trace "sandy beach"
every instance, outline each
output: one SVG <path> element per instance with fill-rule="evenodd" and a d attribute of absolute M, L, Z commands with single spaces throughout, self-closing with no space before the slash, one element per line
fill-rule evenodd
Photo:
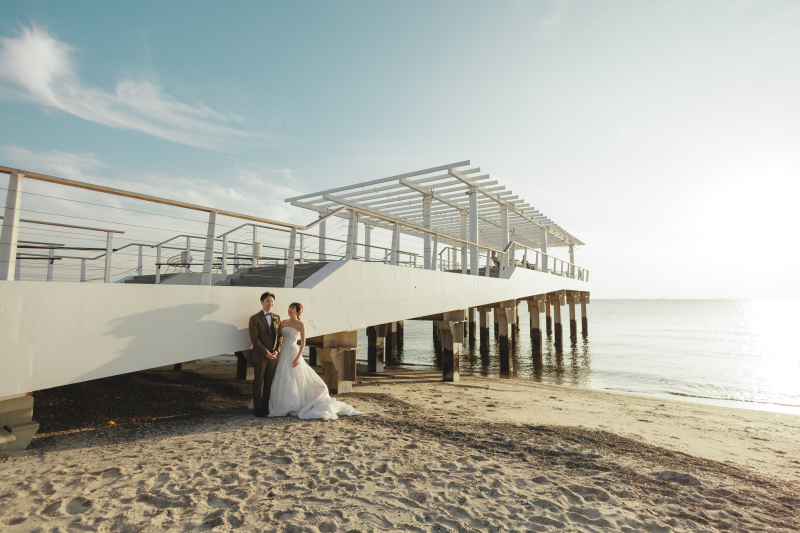
<path fill-rule="evenodd" d="M 28 450 L 0 455 L 0 524 L 3 531 L 167 531 L 174 530 L 313 531 L 720 531 L 797 531 L 800 527 L 800 416 L 735 409 L 505 379 L 467 377 L 456 383 L 442 383 L 437 372 L 401 370 L 360 377 L 352 393 L 339 397 L 364 412 L 363 416 L 326 422 L 291 418 L 255 419 L 246 408 L 250 383 L 230 379 L 230 362 L 219 359 L 212 366 L 213 372 L 143 372 L 38 392 L 36 417 L 42 428 Z"/>

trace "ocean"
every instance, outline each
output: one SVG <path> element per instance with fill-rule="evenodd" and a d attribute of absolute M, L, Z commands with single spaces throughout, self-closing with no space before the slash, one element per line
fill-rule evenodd
<path fill-rule="evenodd" d="M 593 300 L 588 306 L 588 335 L 582 336 L 579 315 L 577 341 L 570 340 L 567 306 L 563 307 L 564 327 L 564 346 L 560 354 L 554 347 L 552 335 L 545 338 L 542 357 L 537 361 L 532 355 L 529 316 L 525 305 L 520 306 L 520 333 L 513 355 L 513 371 L 508 378 L 594 389 L 646 395 L 734 407 L 800 414 L 800 299 L 751 300 Z M 435 368 L 431 322 L 405 321 L 404 347 L 397 357 L 400 364 Z M 462 343 L 460 351 L 460 374 L 500 377 L 497 341 L 490 326 L 490 352 L 482 355 L 477 345 Z M 358 360 L 366 360 L 367 338 L 362 330 L 359 340 L 363 347 Z"/>

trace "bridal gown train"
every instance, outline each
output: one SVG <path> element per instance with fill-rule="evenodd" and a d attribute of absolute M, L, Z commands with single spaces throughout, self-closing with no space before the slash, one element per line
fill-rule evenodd
<path fill-rule="evenodd" d="M 295 415 L 302 419 L 336 419 L 340 415 L 352 416 L 362 414 L 349 405 L 332 398 L 325 383 L 315 370 L 308 365 L 302 357 L 296 367 L 292 367 L 292 362 L 297 355 L 299 348 L 297 344 L 300 334 L 298 330 L 287 326 L 282 329 L 283 341 L 281 350 L 278 356 L 278 363 L 272 384 L 269 403 L 269 417 Z"/>

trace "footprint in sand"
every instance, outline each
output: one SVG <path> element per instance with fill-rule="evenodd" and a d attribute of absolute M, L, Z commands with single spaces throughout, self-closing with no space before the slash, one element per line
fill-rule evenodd
<path fill-rule="evenodd" d="M 78 497 L 69 502 L 66 507 L 66 511 L 70 514 L 80 514 L 85 512 L 89 510 L 92 505 L 92 501 L 86 498 L 82 497 Z"/>

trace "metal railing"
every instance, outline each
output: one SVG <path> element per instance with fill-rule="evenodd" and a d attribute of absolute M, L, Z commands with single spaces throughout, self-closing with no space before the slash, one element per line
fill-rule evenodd
<path fill-rule="evenodd" d="M 41 259 L 80 259 L 82 263 L 81 281 L 85 281 L 86 261 L 105 259 L 104 282 L 111 283 L 111 262 L 113 254 L 130 247 L 138 247 L 137 275 L 143 275 L 143 249 L 156 247 L 155 282 L 160 283 L 162 266 L 172 266 L 188 272 L 193 264 L 192 252 L 203 253 L 200 285 L 212 285 L 212 270 L 220 269 L 224 280 L 242 266 L 242 259 L 251 266 L 259 266 L 264 247 L 283 251 L 283 257 L 269 257 L 270 262 L 285 264 L 284 287 L 293 287 L 295 263 L 306 263 L 304 239 L 318 239 L 318 262 L 332 259 L 357 260 L 418 267 L 419 253 L 401 249 L 401 241 L 411 232 L 414 238 L 427 234 L 432 237 L 433 246 L 428 268 L 454 270 L 459 261 L 441 259 L 443 253 L 459 249 L 461 272 L 480 276 L 480 270 L 468 269 L 468 256 L 477 265 L 485 258 L 484 277 L 490 274 L 493 253 L 500 259 L 501 269 L 512 264 L 588 282 L 588 270 L 513 240 L 502 250 L 353 207 L 340 207 L 306 225 L 299 225 L 121 190 L 37 173 L 0 166 L 0 172 L 11 175 L 6 202 L 6 209 L 0 246 L 0 280 L 13 280 L 17 258 L 17 235 L 20 222 L 76 228 L 106 233 L 106 248 L 82 248 L 104 252 L 95 257 L 58 256 L 53 249 L 77 249 L 50 245 L 50 255 Z M 180 208 L 208 213 L 206 235 L 179 234 L 156 244 L 131 243 L 117 249 L 113 249 L 113 236 L 123 231 L 19 219 L 21 187 L 25 178 Z M 365 230 L 365 241 L 358 241 L 358 221 L 360 214 L 379 220 L 391 227 L 391 247 L 373 245 L 370 240 L 369 226 Z M 342 217 L 346 213 L 347 239 L 340 239 L 324 235 L 324 224 L 319 236 L 307 232 L 335 216 Z M 288 233 L 288 247 L 272 246 L 258 242 L 258 229 Z M 246 221 L 235 228 L 215 237 L 217 214 Z M 252 242 L 230 240 L 232 233 L 250 227 L 254 233 Z M 327 241 L 344 243 L 344 255 L 327 253 L 324 246 Z M 176 250 L 181 252 L 166 263 L 162 260 L 163 250 Z M 516 262 L 515 257 L 518 247 L 524 250 L 523 262 Z M 167 245 L 178 239 L 185 239 L 185 247 Z M 192 239 L 204 242 L 201 248 L 192 248 Z M 440 239 L 453 244 L 438 250 Z M 229 253 L 231 243 L 234 248 L 232 259 Z M 534 262 L 528 261 L 530 251 Z M 221 252 L 216 250 L 221 240 Z M 244 248 L 240 257 L 239 246 Z M 364 254 L 358 255 L 359 246 Z M 372 257 L 376 250 L 379 257 Z M 20 255 L 19 260 L 29 259 Z"/>

